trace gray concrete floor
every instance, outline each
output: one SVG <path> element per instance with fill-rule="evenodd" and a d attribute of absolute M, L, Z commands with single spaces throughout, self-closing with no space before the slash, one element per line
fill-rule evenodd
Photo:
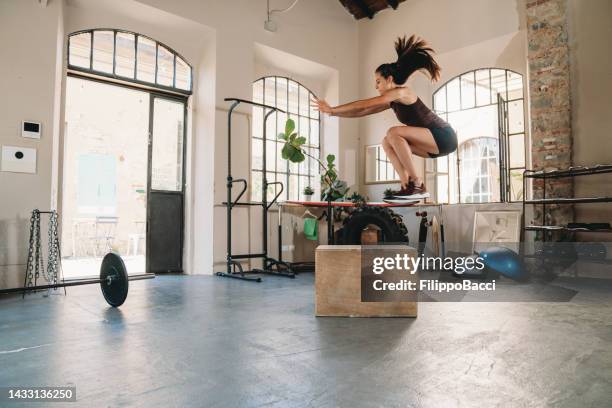
<path fill-rule="evenodd" d="M 358 319 L 344 318 L 314 318 L 313 276 L 305 273 L 294 280 L 270 277 L 260 284 L 206 276 L 162 276 L 154 280 L 133 282 L 127 302 L 119 309 L 108 308 L 96 286 L 69 288 L 68 296 L 32 294 L 24 301 L 18 296 L 0 297 L 0 386 L 76 386 L 78 402 L 50 406 L 123 407 L 529 407 L 612 407 L 612 302 L 590 300 L 583 290 L 581 300 L 565 303 L 420 303 L 419 318 Z"/>

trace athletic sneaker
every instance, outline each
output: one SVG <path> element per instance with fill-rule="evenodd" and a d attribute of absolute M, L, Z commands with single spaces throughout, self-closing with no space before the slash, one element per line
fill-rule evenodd
<path fill-rule="evenodd" d="M 417 203 L 422 200 L 420 198 L 414 199 L 408 197 L 400 198 L 395 198 L 391 197 L 389 198 L 385 198 L 384 197 L 383 202 L 393 204 L 415 204 Z"/>
<path fill-rule="evenodd" d="M 384 197 L 386 199 L 390 199 L 395 198 L 399 196 L 403 196 L 413 191 L 414 187 L 414 183 L 412 180 L 408 182 L 408 186 L 406 188 L 402 187 L 401 188 L 400 190 L 392 190 L 387 193 Z"/>
<path fill-rule="evenodd" d="M 383 198 L 386 199 L 392 199 L 395 195 L 399 194 L 401 190 L 390 190 L 385 194 Z"/>
<path fill-rule="evenodd" d="M 414 182 L 410 181 L 407 188 L 401 190 L 392 198 L 399 199 L 408 199 L 406 200 L 422 199 L 430 197 L 430 193 L 426 191 L 424 183 L 422 183 L 418 186 L 415 185 Z"/>

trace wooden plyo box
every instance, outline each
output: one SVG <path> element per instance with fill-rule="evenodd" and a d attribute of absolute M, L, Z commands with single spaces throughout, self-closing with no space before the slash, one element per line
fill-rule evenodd
<path fill-rule="evenodd" d="M 415 296 L 414 301 L 371 302 L 361 302 L 361 295 L 362 245 L 321 245 L 316 248 L 315 261 L 315 290 L 316 294 L 315 311 L 316 316 L 378 317 L 417 317 L 417 302 Z M 385 245 L 385 250 L 390 250 L 399 254 L 406 254 L 410 257 L 417 257 L 415 248 L 405 246 Z M 418 283 L 418 274 L 408 275 L 409 279 Z"/>

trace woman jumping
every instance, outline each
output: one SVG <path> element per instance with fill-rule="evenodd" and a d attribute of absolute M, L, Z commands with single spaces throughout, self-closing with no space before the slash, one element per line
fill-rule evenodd
<path fill-rule="evenodd" d="M 395 46 L 398 57 L 396 62 L 382 64 L 375 70 L 375 84 L 380 96 L 331 107 L 325 100 L 314 97 L 313 105 L 321 112 L 340 117 L 360 117 L 380 112 L 392 108 L 398 119 L 403 125 L 391 127 L 384 138 L 382 145 L 401 181 L 401 189 L 385 197 L 385 201 L 393 201 L 409 199 L 420 199 L 429 197 L 423 181 L 418 177 L 413 160 L 413 154 L 425 158 L 435 158 L 450 154 L 457 149 L 457 135 L 450 125 L 427 107 L 406 83 L 409 77 L 417 71 L 425 71 L 434 82 L 439 79 L 440 67 L 431 55 L 433 51 L 423 40 L 412 35 L 407 41 L 405 37 L 396 39 Z"/>

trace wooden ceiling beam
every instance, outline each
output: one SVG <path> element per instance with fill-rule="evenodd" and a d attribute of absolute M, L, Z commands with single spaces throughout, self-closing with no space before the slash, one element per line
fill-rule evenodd
<path fill-rule="evenodd" d="M 361 10 L 369 19 L 373 19 L 374 15 L 374 13 L 370 9 L 366 3 L 362 0 L 354 0 L 357 5 Z"/>
<path fill-rule="evenodd" d="M 390 6 L 395 10 L 398 8 L 398 1 L 396 0 L 386 0 L 386 3 Z"/>

